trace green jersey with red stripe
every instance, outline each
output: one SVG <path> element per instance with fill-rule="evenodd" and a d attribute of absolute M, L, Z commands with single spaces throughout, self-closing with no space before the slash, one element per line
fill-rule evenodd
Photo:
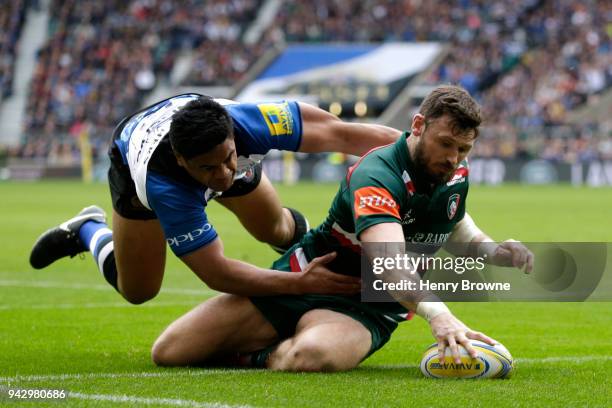
<path fill-rule="evenodd" d="M 360 274 L 360 260 L 361 248 L 359 240 L 361 232 L 375 224 L 392 222 L 401 224 L 407 242 L 418 243 L 419 251 L 428 254 L 433 254 L 447 241 L 454 226 L 464 217 L 466 200 L 468 191 L 468 171 L 467 162 L 462 162 L 449 182 L 433 187 L 419 180 L 423 179 L 410 156 L 407 144 L 408 133 L 404 133 L 395 143 L 374 149 L 360 159 L 349 171 L 333 201 L 328 217 L 321 225 L 311 231 L 302 239 L 301 246 L 307 261 L 335 250 L 339 255 L 328 267 L 339 273 L 357 276 Z"/>
<path fill-rule="evenodd" d="M 361 158 L 349 171 L 334 199 L 327 218 L 321 225 L 307 233 L 289 256 L 285 256 L 275 263 L 274 268 L 285 268 L 282 260 L 288 258 L 290 270 L 299 271 L 313 258 L 335 251 L 339 255 L 326 266 L 337 273 L 359 276 L 361 272 L 361 245 L 359 239 L 361 233 L 377 223 L 401 223 L 406 242 L 418 244 L 418 253 L 433 254 L 445 243 L 455 225 L 464 217 L 468 186 L 468 171 L 467 162 L 461 162 L 450 181 L 442 185 L 432 186 L 422 182 L 423 177 L 410 156 L 407 144 L 408 133 L 404 133 L 395 143 L 374 149 Z M 379 313 L 385 318 L 397 323 L 410 318 L 411 314 L 398 303 L 366 303 L 370 311 Z M 310 298 L 331 298 L 334 296 L 310 295 Z M 350 298 L 364 306 L 359 295 Z"/>

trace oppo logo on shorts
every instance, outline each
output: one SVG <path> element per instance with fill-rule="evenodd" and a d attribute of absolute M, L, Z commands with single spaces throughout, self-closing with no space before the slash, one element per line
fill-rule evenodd
<path fill-rule="evenodd" d="M 202 227 L 194 230 L 186 234 L 179 235 L 171 238 L 168 238 L 167 241 L 168 244 L 173 247 L 180 247 L 181 244 L 192 242 L 205 233 L 211 230 L 212 226 L 208 223 Z"/>

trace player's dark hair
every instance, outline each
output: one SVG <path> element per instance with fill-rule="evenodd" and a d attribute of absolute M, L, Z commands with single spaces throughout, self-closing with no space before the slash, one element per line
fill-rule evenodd
<path fill-rule="evenodd" d="M 469 94 L 466 90 L 461 87 L 452 85 L 444 85 L 436 88 L 424 99 L 419 109 L 419 113 L 425 117 L 426 124 L 431 120 L 438 118 L 444 115 L 450 116 L 450 125 L 453 133 L 463 134 L 471 130 L 475 131 L 475 138 L 479 133 L 478 128 L 482 121 L 480 106 Z"/>
<path fill-rule="evenodd" d="M 172 149 L 186 159 L 190 159 L 201 154 L 207 153 L 223 142 L 229 137 L 233 137 L 233 121 L 224 107 L 209 97 L 199 97 L 198 99 L 191 101 L 177 111 L 172 117 L 172 121 L 169 132 L 169 137 Z"/>

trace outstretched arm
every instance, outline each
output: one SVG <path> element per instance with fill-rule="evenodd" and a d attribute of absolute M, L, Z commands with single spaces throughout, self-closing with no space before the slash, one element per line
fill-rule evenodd
<path fill-rule="evenodd" d="M 480 332 L 474 331 L 469 328 L 452 314 L 448 308 L 434 294 L 416 290 L 403 293 L 397 290 L 390 294 L 407 309 L 415 310 L 417 314 L 427 320 L 430 325 L 432 333 L 437 342 L 440 361 L 444 360 L 446 348 L 450 348 L 455 362 L 459 363 L 459 345 L 463 346 L 472 357 L 476 357 L 476 352 L 470 344 L 469 339 L 480 340 L 492 345 L 496 344 L 494 340 Z M 381 243 L 380 245 L 371 249 L 377 251 L 390 246 L 382 245 L 384 243 L 401 243 L 401 246 L 395 245 L 389 247 L 395 249 L 403 247 L 404 236 L 401 224 L 397 223 L 380 223 L 372 226 L 364 230 L 360 235 L 360 240 L 365 243 Z M 391 280 L 397 280 L 401 279 L 420 280 L 419 276 L 416 270 L 409 271 L 403 270 L 401 274 L 396 274 L 391 270 Z M 385 257 L 395 258 L 396 253 L 386 253 Z"/>
<path fill-rule="evenodd" d="M 323 266 L 335 257 L 334 253 L 313 259 L 302 272 L 284 272 L 260 268 L 244 262 L 225 257 L 221 240 L 217 237 L 213 242 L 181 257 L 184 262 L 212 289 L 228 293 L 246 296 L 260 296 L 264 295 L 316 293 L 321 294 L 354 294 L 360 290 L 359 279 L 334 273 Z"/>
<path fill-rule="evenodd" d="M 299 151 L 308 153 L 329 152 L 340 152 L 360 156 L 364 154 L 373 148 L 395 142 L 402 133 L 396 129 L 381 125 L 345 122 L 333 115 L 321 109 L 305 103 L 299 103 L 302 119 L 303 132 L 301 145 Z"/>

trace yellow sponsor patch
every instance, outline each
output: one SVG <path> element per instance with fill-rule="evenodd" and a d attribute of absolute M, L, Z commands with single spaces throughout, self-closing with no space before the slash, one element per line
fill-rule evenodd
<path fill-rule="evenodd" d="M 291 135 L 293 131 L 293 119 L 287 102 L 283 103 L 257 104 L 258 107 L 267 125 L 272 136 Z"/>

